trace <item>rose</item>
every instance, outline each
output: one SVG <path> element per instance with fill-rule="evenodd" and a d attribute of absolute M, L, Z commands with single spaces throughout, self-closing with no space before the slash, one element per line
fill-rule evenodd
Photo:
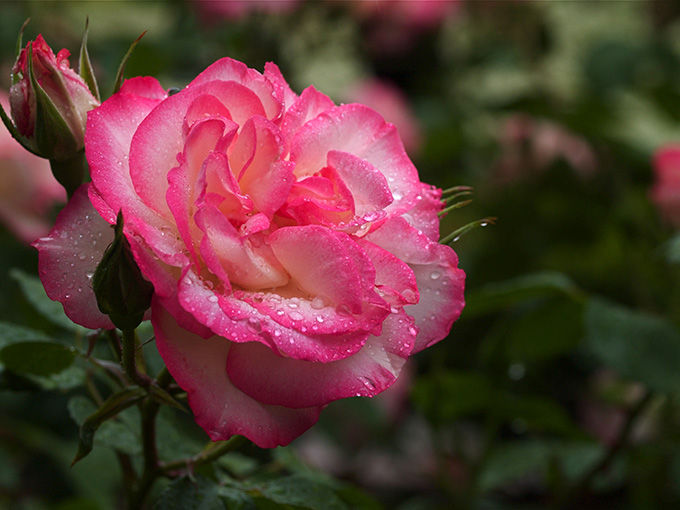
<path fill-rule="evenodd" d="M 85 125 L 88 111 L 100 104 L 85 82 L 70 66 L 68 59 L 70 52 L 63 48 L 56 56 L 40 34 L 35 41 L 30 42 L 22 49 L 12 70 L 13 84 L 10 89 L 10 107 L 13 120 L 18 132 L 26 138 L 29 149 L 46 158 L 62 161 L 71 157 L 83 148 Z M 30 75 L 29 62 L 32 62 L 33 81 Z M 29 60 L 29 51 L 32 56 Z"/>
<path fill-rule="evenodd" d="M 374 111 L 358 104 L 335 106 L 329 98 L 311 87 L 296 96 L 273 64 L 268 64 L 263 75 L 234 60 L 222 59 L 208 68 L 179 93 L 169 96 L 152 77 L 127 80 L 119 92 L 89 114 L 85 141 L 92 177 L 88 199 L 82 187 L 65 209 L 49 239 L 39 242 L 41 275 L 49 296 L 61 300 L 72 319 L 90 326 L 99 320 L 85 279 L 97 264 L 90 245 L 104 229 L 123 210 L 126 237 L 143 275 L 153 283 L 152 320 L 158 349 L 172 375 L 187 392 L 197 421 L 215 441 L 240 433 L 264 448 L 288 443 L 317 421 L 320 410 L 332 400 L 353 396 L 374 396 L 394 383 L 407 357 L 444 338 L 462 310 L 464 275 L 451 248 L 437 243 L 441 192 L 420 182 L 417 171 L 405 153 L 395 128 Z M 64 300 L 64 275 L 79 292 Z M 85 252 L 74 251 L 69 240 L 88 240 Z"/>
<path fill-rule="evenodd" d="M 680 146 L 676 145 L 668 145 L 657 150 L 653 159 L 654 181 L 651 190 L 651 196 L 662 216 L 668 223 L 674 227 L 680 227 Z"/>

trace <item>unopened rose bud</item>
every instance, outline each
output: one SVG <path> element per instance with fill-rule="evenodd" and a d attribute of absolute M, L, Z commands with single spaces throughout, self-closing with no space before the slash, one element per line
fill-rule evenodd
<path fill-rule="evenodd" d="M 122 330 L 131 330 L 137 327 L 141 322 L 145 313 L 150 306 L 154 289 L 151 283 L 143 277 L 141 272 L 133 257 L 129 243 L 123 233 L 123 216 L 119 212 L 114 240 L 104 253 L 103 257 L 94 274 L 92 283 L 100 311 L 108 315 L 115 326 Z"/>
<path fill-rule="evenodd" d="M 10 102 L 11 114 L 18 131 L 27 138 L 34 151 L 46 158 L 61 161 L 68 159 L 84 147 L 84 136 L 87 112 L 100 104 L 97 98 L 93 95 L 85 81 L 70 67 L 68 58 L 71 52 L 63 48 L 56 56 L 40 34 L 35 41 L 29 42 L 19 55 L 13 69 L 13 84 L 10 89 Z"/>

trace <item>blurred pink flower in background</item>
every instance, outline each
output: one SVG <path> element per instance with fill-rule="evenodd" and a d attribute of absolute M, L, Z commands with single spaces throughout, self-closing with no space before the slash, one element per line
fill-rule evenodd
<path fill-rule="evenodd" d="M 350 88 L 344 100 L 364 104 L 379 112 L 386 120 L 396 126 L 406 150 L 411 157 L 416 157 L 422 145 L 422 127 L 411 107 L 405 94 L 396 85 L 384 80 L 373 78 L 361 82 Z"/>
<path fill-rule="evenodd" d="M 564 127 L 554 122 L 532 117 L 528 115 L 519 113 L 508 118 L 501 128 L 500 137 L 500 147 L 501 153 L 500 160 L 497 165 L 497 172 L 502 183 L 514 181 L 530 174 L 540 173 L 560 159 L 564 160 L 580 177 L 589 177 L 597 169 L 597 162 L 595 152 L 585 139 L 571 132 Z"/>
<path fill-rule="evenodd" d="M 656 205 L 665 221 L 666 221 L 674 227 L 680 227 L 680 144 L 664 146 L 657 151 L 653 158 L 654 181 L 651 191 L 651 198 Z"/>
<path fill-rule="evenodd" d="M 448 17 L 456 14 L 461 6 L 461 0 L 359 0 L 347 3 L 358 17 L 365 20 L 369 24 L 368 41 L 371 47 L 378 52 L 386 54 L 398 54 L 410 49 L 416 41 L 420 35 L 441 25 Z"/>
<path fill-rule="evenodd" d="M 17 142 L 13 139 L 8 131 L 3 126 L 0 130 L 0 221 L 23 242 L 29 244 L 49 232 L 51 225 L 49 218 L 50 209 L 58 202 L 66 203 L 66 192 L 52 175 L 48 161 L 29 153 Z M 4 93 L 0 93 L 0 102 L 4 108 L 8 109 L 8 96 Z"/>
<path fill-rule="evenodd" d="M 282 13 L 289 12 L 294 9 L 300 4 L 300 0 L 198 0 L 194 0 L 194 4 L 208 22 L 212 16 L 216 16 L 222 19 L 237 20 L 255 12 Z"/>

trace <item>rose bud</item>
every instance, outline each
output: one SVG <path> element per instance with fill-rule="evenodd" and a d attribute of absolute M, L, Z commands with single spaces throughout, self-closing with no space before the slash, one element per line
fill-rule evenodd
<path fill-rule="evenodd" d="M 83 78 L 70 68 L 69 61 L 70 52 L 64 48 L 55 56 L 40 34 L 35 41 L 30 42 L 20 52 L 12 71 L 12 85 L 10 89 L 10 110 L 18 140 L 30 151 L 51 161 L 55 177 L 72 193 L 82 181 L 82 168 L 71 163 L 74 158 L 82 158 L 87 112 L 101 104 Z"/>
<path fill-rule="evenodd" d="M 153 293 L 153 285 L 147 280 L 143 276 L 133 257 L 129 243 L 123 234 L 123 215 L 119 212 L 115 229 L 115 236 L 113 241 L 106 250 L 101 261 L 94 274 L 92 282 L 98 306 L 101 312 L 107 314 L 115 326 L 122 330 L 133 330 L 140 324 L 146 311 L 150 306 Z"/>

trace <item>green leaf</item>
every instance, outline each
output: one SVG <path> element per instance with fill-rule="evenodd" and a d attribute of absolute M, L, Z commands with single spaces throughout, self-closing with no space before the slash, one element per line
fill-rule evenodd
<path fill-rule="evenodd" d="M 116 79 L 114 85 L 113 94 L 117 93 L 122 85 L 124 78 L 124 73 L 125 67 L 134 49 L 140 41 L 146 32 L 143 32 L 131 45 L 126 53 L 123 58 L 119 66 L 117 73 Z"/>
<path fill-rule="evenodd" d="M 69 400 L 68 407 L 71 417 L 80 427 L 80 438 L 77 453 L 71 464 L 74 464 L 89 454 L 92 449 L 96 432 L 98 442 L 126 453 L 135 454 L 140 452 L 137 436 L 134 431 L 119 421 L 110 421 L 113 417 L 135 404 L 145 397 L 145 391 L 138 387 L 131 387 L 120 391 L 109 398 L 98 409 L 88 398 L 81 396 L 77 396 Z"/>
<path fill-rule="evenodd" d="M 19 342 L 41 340 L 50 340 L 50 336 L 41 331 L 35 330 L 22 326 L 2 321 L 0 321 L 0 348 Z"/>
<path fill-rule="evenodd" d="M 489 380 L 480 374 L 469 372 L 448 372 L 443 374 L 438 374 L 433 377 L 424 377 L 417 381 L 413 390 L 412 397 L 414 401 L 430 418 L 440 423 L 448 422 L 462 416 L 480 411 L 488 405 L 492 392 L 492 388 Z"/>
<path fill-rule="evenodd" d="M 230 510 L 257 510 L 257 507 L 252 497 L 246 493 L 242 488 L 230 487 L 219 487 L 218 492 L 221 499 L 224 505 L 224 508 Z"/>
<path fill-rule="evenodd" d="M 224 504 L 218 493 L 218 486 L 208 479 L 199 475 L 195 477 L 194 481 L 187 478 L 182 478 L 173 482 L 170 486 L 163 491 L 156 503 L 153 510 L 223 510 L 227 508 L 232 509 Z M 235 508 L 244 509 L 249 508 L 236 506 Z"/>
<path fill-rule="evenodd" d="M 99 91 L 87 48 L 87 42 L 89 26 L 89 17 L 86 20 L 86 26 L 81 45 L 79 57 L 79 73 L 80 75 L 88 86 L 93 96 L 99 101 L 101 101 Z"/>
<path fill-rule="evenodd" d="M 20 286 L 24 295 L 31 305 L 42 315 L 54 324 L 61 327 L 65 330 L 83 333 L 87 330 L 71 321 L 65 314 L 61 303 L 49 299 L 39 278 L 35 277 L 17 269 L 11 269 L 10 275 Z"/>
<path fill-rule="evenodd" d="M 550 446 L 542 441 L 530 440 L 504 444 L 493 451 L 490 457 L 484 466 L 479 479 L 480 490 L 484 492 L 512 484 L 516 484 L 522 479 L 533 474 L 544 474 L 547 468 L 550 457 Z"/>
<path fill-rule="evenodd" d="M 507 342 L 508 356 L 511 361 L 518 361 L 524 363 L 538 362 L 552 359 L 575 349 L 583 340 L 583 317 L 584 307 L 582 302 L 560 298 L 549 300 L 534 307 L 509 326 L 505 340 Z"/>
<path fill-rule="evenodd" d="M 680 334 L 674 325 L 660 318 L 641 312 L 629 309 L 600 299 L 591 299 L 588 303 L 585 315 L 585 336 L 584 347 L 604 364 L 618 372 L 621 376 L 644 383 L 652 390 L 663 392 L 677 392 L 680 388 Z"/>
<path fill-rule="evenodd" d="M 0 360 L 4 365 L 6 369 L 23 374 L 29 374 L 41 376 L 46 376 L 58 373 L 66 369 L 74 362 L 76 355 L 75 349 L 57 343 L 44 341 L 31 341 L 27 342 L 15 343 L 6 346 L 0 350 Z"/>
<path fill-rule="evenodd" d="M 203 436 L 191 434 L 194 430 L 187 427 L 187 424 L 183 422 L 185 416 L 175 412 L 163 405 L 159 410 L 156 426 L 156 432 L 159 454 L 162 461 L 169 461 L 187 458 L 192 456 L 204 446 L 204 440 Z"/>
<path fill-rule="evenodd" d="M 313 510 L 344 510 L 348 508 L 329 486 L 301 475 L 293 475 L 275 479 L 255 486 L 255 494 L 275 503 Z"/>
<path fill-rule="evenodd" d="M 492 411 L 501 417 L 509 421 L 522 420 L 529 429 L 545 432 L 551 432 L 574 438 L 581 438 L 585 435 L 572 420 L 564 408 L 552 400 L 546 398 L 534 396 L 502 395 L 495 404 Z"/>
<path fill-rule="evenodd" d="M 558 272 L 547 271 L 526 275 L 506 281 L 487 285 L 478 290 L 469 292 L 466 297 L 466 306 L 463 312 L 466 318 L 476 317 L 485 315 L 509 308 L 519 303 L 532 299 L 559 296 L 579 297 L 582 293 L 575 284 L 565 275 Z"/>

